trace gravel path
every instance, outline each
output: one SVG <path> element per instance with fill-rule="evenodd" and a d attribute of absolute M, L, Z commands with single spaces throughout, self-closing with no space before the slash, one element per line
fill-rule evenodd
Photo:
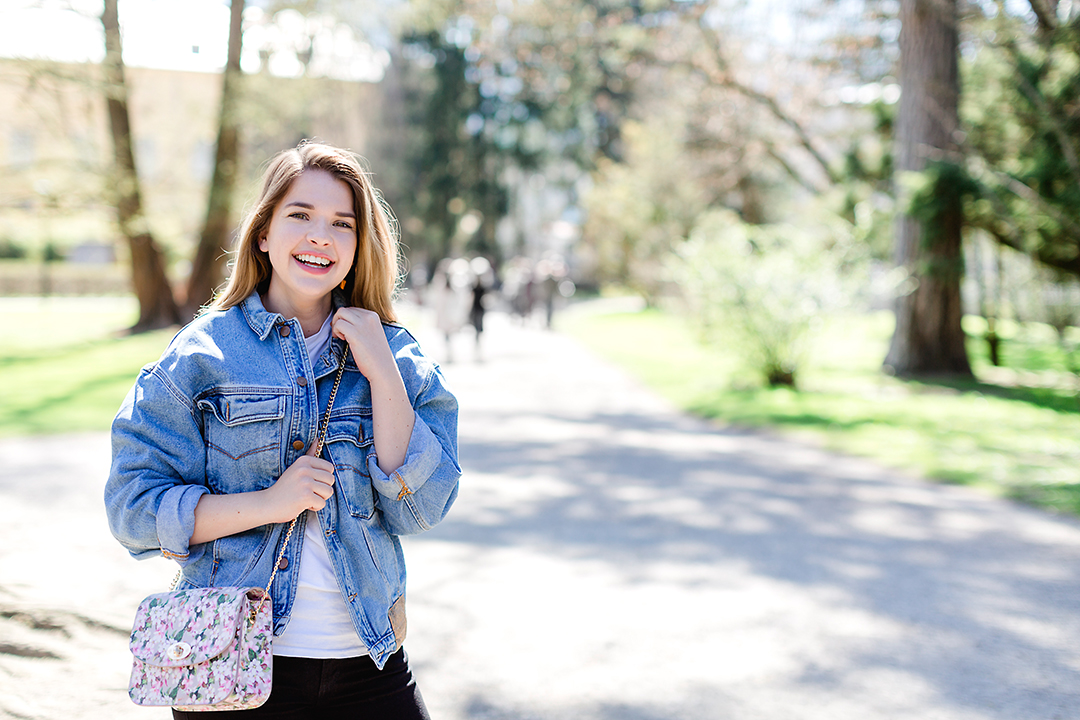
<path fill-rule="evenodd" d="M 463 333 L 445 370 L 461 401 L 461 460 L 466 472 L 459 501 L 443 525 L 405 542 L 410 571 L 408 651 L 435 720 L 719 720 L 1080 719 L 1080 524 L 955 487 L 936 485 L 765 434 L 722 430 L 679 414 L 642 387 L 561 335 L 516 326 L 500 315 L 491 315 L 480 363 Z M 99 497 L 109 461 L 106 434 L 0 440 L 0 717 L 64 719 L 165 718 L 168 713 L 136 708 L 126 700 L 127 634 L 137 600 L 167 585 L 174 569 L 165 561 L 135 562 L 109 537 Z M 425 349 L 437 358 L 445 352 L 441 341 L 420 332 Z"/>

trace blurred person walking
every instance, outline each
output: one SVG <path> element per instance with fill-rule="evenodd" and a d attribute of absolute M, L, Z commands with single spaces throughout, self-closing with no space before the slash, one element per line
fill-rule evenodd
<path fill-rule="evenodd" d="M 566 298 L 574 294 L 574 283 L 569 279 L 567 266 L 560 256 L 552 256 L 544 259 L 537 263 L 536 272 L 541 290 L 542 301 L 545 309 L 545 327 L 549 329 L 553 328 L 553 320 L 557 302 L 559 297 Z"/>
<path fill-rule="evenodd" d="M 430 287 L 430 301 L 435 311 L 435 325 L 445 341 L 445 362 L 453 363 L 453 338 L 465 325 L 467 318 L 469 298 L 465 290 L 469 287 L 469 262 L 460 258 L 455 259 L 445 258 L 436 267 Z"/>
<path fill-rule="evenodd" d="M 495 285 L 494 274 L 490 263 L 486 258 L 476 257 L 470 263 L 470 269 L 474 277 L 471 290 L 471 305 L 469 317 L 475 332 L 475 342 L 474 359 L 478 362 L 482 360 L 481 345 L 481 338 L 489 291 Z"/>
<path fill-rule="evenodd" d="M 303 143 L 274 157 L 266 171 L 258 201 L 241 228 L 235 268 L 224 290 L 195 320 L 179 332 L 158 362 L 144 369 L 113 421 L 113 462 L 104 495 L 113 536 L 138 560 L 162 555 L 180 563 L 179 590 L 217 586 L 270 586 L 273 621 L 273 689 L 264 706 L 235 712 L 262 718 L 371 718 L 422 720 L 429 716 L 405 655 L 405 563 L 398 536 L 421 532 L 441 521 L 456 498 L 460 473 L 457 457 L 457 404 L 438 369 L 396 319 L 391 302 L 398 275 L 398 241 L 381 197 L 354 155 L 326 144 Z M 332 415 L 327 412 L 325 452 L 316 454 L 321 409 L 328 406 L 336 375 L 340 380 Z M 295 518 L 295 536 L 291 544 L 285 530 Z M 174 719 L 197 716 L 173 709 Z"/>
<path fill-rule="evenodd" d="M 516 316 L 523 325 L 528 322 L 533 312 L 535 301 L 535 284 L 533 262 L 528 258 L 519 256 L 510 260 L 505 267 L 503 293 L 509 302 L 511 312 Z"/>

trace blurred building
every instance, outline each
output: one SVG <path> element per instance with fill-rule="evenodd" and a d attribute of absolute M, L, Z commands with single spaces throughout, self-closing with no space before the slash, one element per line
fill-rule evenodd
<path fill-rule="evenodd" d="M 0 59 L 0 228 L 0 246 L 24 249 L 34 258 L 45 242 L 66 252 L 74 246 L 112 244 L 116 236 L 114 216 L 104 197 L 113 151 L 99 69 L 96 64 Z M 147 216 L 156 239 L 176 258 L 187 258 L 201 229 L 213 163 L 222 78 L 220 73 L 128 67 L 126 73 L 136 158 Z M 363 152 L 371 136 L 371 109 L 378 89 L 375 83 L 318 78 L 282 78 L 263 72 L 246 76 L 242 126 L 243 156 L 236 211 L 249 200 L 262 165 L 272 153 L 296 143 L 302 137 L 316 137 Z"/>

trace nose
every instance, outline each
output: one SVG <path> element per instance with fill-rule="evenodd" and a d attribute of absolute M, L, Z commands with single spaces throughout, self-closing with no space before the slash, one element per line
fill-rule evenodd
<path fill-rule="evenodd" d="M 319 218 L 314 221 L 308 230 L 307 236 L 308 240 L 320 245 L 328 245 L 331 241 L 331 235 L 329 221 Z"/>

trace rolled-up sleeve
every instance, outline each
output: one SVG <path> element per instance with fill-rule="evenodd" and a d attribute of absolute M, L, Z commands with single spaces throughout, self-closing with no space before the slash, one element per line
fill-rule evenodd
<path fill-rule="evenodd" d="M 419 533 L 431 528 L 444 518 L 457 496 L 461 471 L 458 463 L 457 444 L 458 402 L 446 386 L 440 370 L 433 365 L 413 403 L 415 412 L 414 426 L 403 464 L 389 475 L 378 467 L 378 460 L 373 450 L 367 457 L 368 469 L 372 484 L 380 496 L 379 504 L 389 531 L 399 535 Z"/>
<path fill-rule="evenodd" d="M 443 448 L 435 435 L 417 413 L 403 465 L 389 475 L 383 473 L 379 467 L 377 455 L 374 451 L 369 454 L 367 462 L 370 476 L 377 491 L 382 495 L 396 499 L 400 499 L 421 489 L 435 472 L 442 460 Z"/>
<path fill-rule="evenodd" d="M 110 529 L 119 542 L 137 559 L 163 555 L 185 564 L 200 557 L 205 546 L 189 546 L 194 527 L 194 511 L 199 499 L 209 491 L 205 484 L 205 447 L 194 406 L 154 365 L 144 369 L 120 409 L 112 425 L 112 465 L 105 489 L 105 502 Z"/>

